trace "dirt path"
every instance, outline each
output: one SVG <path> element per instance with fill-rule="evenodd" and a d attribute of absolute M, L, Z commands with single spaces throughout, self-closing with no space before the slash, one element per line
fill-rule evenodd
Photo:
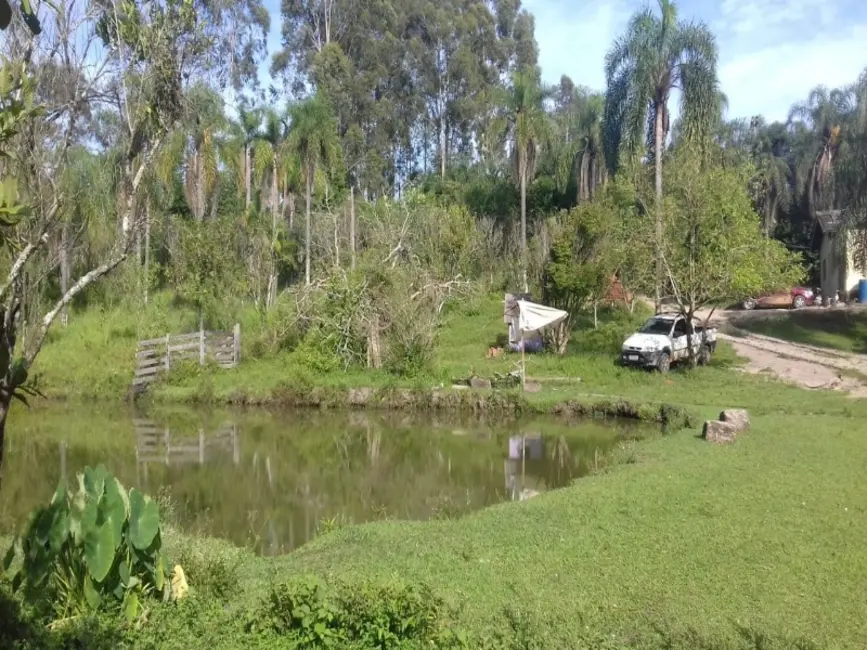
<path fill-rule="evenodd" d="M 738 355 L 749 360 L 743 370 L 753 373 L 770 373 L 785 381 L 809 389 L 826 389 L 846 391 L 853 397 L 867 398 L 867 355 L 848 353 L 774 338 L 733 329 L 730 323 L 733 313 L 723 310 L 716 310 L 711 317 L 711 324 L 731 332 L 737 331 L 737 335 L 720 332 L 719 338 L 731 344 Z M 736 312 L 738 319 L 746 317 L 743 312 Z M 708 312 L 699 317 L 706 318 Z"/>

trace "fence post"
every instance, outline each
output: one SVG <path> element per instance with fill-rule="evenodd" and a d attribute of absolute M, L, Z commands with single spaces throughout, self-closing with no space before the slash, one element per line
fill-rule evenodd
<path fill-rule="evenodd" d="M 240 324 L 236 323 L 234 326 L 233 335 L 233 367 L 238 365 L 240 358 Z"/>
<path fill-rule="evenodd" d="M 206 348 L 205 343 L 205 333 L 203 327 L 203 323 L 200 318 L 199 343 L 199 359 L 200 365 L 205 365 Z"/>
<path fill-rule="evenodd" d="M 168 371 L 170 370 L 170 334 L 167 334 L 165 344 L 166 348 L 165 357 L 165 370 Z"/>

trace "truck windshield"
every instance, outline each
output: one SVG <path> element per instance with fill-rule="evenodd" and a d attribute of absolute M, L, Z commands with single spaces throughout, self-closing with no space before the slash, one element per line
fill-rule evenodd
<path fill-rule="evenodd" d="M 667 335 L 671 332 L 672 322 L 671 320 L 656 319 L 654 318 L 647 321 L 640 330 L 641 333 L 661 335 Z"/>

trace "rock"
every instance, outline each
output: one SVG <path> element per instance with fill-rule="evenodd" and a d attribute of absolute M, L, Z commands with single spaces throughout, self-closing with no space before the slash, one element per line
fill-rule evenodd
<path fill-rule="evenodd" d="M 709 420 L 705 422 L 702 435 L 709 442 L 720 444 L 726 444 L 734 442 L 739 431 L 733 423 L 720 421 Z"/>
<path fill-rule="evenodd" d="M 541 391 L 541 384 L 537 382 L 533 381 L 526 381 L 524 385 L 524 391 L 530 393 L 537 393 Z"/>
<path fill-rule="evenodd" d="M 738 433 L 748 430 L 750 426 L 750 420 L 748 412 L 743 409 L 728 409 L 721 412 L 719 419 L 720 421 L 734 425 Z"/>
<path fill-rule="evenodd" d="M 349 390 L 348 393 L 347 400 L 350 406 L 366 406 L 374 395 L 374 389 L 367 387 L 360 388 L 354 388 Z"/>
<path fill-rule="evenodd" d="M 489 380 L 475 376 L 470 379 L 470 387 L 477 390 L 482 389 L 491 389 L 492 385 L 490 380 Z"/>

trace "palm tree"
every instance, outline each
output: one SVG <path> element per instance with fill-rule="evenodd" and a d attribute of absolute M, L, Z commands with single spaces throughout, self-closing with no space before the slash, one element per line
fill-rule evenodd
<path fill-rule="evenodd" d="M 204 221 L 209 195 L 214 195 L 218 174 L 218 134 L 226 125 L 222 97 L 214 91 L 204 86 L 195 86 L 188 97 L 187 115 L 185 130 L 188 139 L 184 178 L 184 194 L 194 218 L 199 222 Z"/>
<path fill-rule="evenodd" d="M 237 110 L 239 118 L 230 125 L 235 145 L 239 149 L 237 157 L 238 166 L 236 170 L 239 177 L 239 183 L 244 190 L 245 202 L 245 209 L 249 211 L 252 199 L 253 161 L 253 150 L 255 141 L 259 137 L 259 133 L 262 122 L 262 112 L 258 109 L 239 106 Z"/>
<path fill-rule="evenodd" d="M 596 187 L 603 182 L 605 171 L 604 165 L 600 164 L 602 153 L 602 119 L 604 108 L 604 96 L 595 93 L 586 97 L 581 107 L 578 119 L 578 132 L 581 145 L 579 156 L 576 161 L 578 169 L 578 201 L 584 201 L 592 199 L 595 194 Z"/>
<path fill-rule="evenodd" d="M 336 124 L 330 106 L 319 94 L 291 107 L 290 112 L 290 130 L 287 143 L 300 160 L 305 184 L 305 281 L 308 286 L 311 282 L 311 210 L 313 186 L 316 172 L 320 163 L 330 166 L 335 163 L 339 155 L 339 143 Z"/>
<path fill-rule="evenodd" d="M 818 204 L 825 208 L 830 208 L 828 191 L 832 178 L 832 172 L 841 142 L 841 128 L 851 110 L 850 101 L 853 95 L 845 90 L 830 90 L 820 85 L 811 92 L 806 101 L 795 105 L 790 111 L 789 122 L 797 128 L 800 124 L 803 147 L 798 168 L 798 185 L 806 194 L 808 211 L 814 219 Z"/>
<path fill-rule="evenodd" d="M 717 49 L 714 37 L 704 23 L 678 22 L 676 5 L 670 0 L 659 0 L 660 16 L 656 15 L 648 8 L 633 15 L 623 36 L 617 39 L 605 59 L 605 69 L 607 85 L 604 121 L 607 161 L 612 172 L 618 168 L 621 154 L 625 153 L 633 157 L 644 150 L 649 127 L 653 146 L 657 223 L 657 253 L 661 244 L 662 228 L 662 161 L 664 146 L 671 125 L 668 103 L 672 90 L 677 89 L 681 92 L 681 113 L 683 121 L 683 135 L 689 140 L 703 141 L 717 120 L 720 103 L 716 73 Z M 657 254 L 656 305 L 658 311 L 662 296 L 663 268 L 661 256 Z"/>
<path fill-rule="evenodd" d="M 520 185 L 521 219 L 521 259 L 523 290 L 528 292 L 527 269 L 527 239 L 526 202 L 527 184 L 535 169 L 539 144 L 547 132 L 547 116 L 543 107 L 544 96 L 536 77 L 529 72 L 518 72 L 514 74 L 506 105 L 507 137 L 511 145 L 513 166 Z"/>
<path fill-rule="evenodd" d="M 761 117 L 753 119 L 751 124 L 752 136 L 752 156 L 756 171 L 753 181 L 753 198 L 762 215 L 762 227 L 766 236 L 771 236 L 776 228 L 778 211 L 788 209 L 793 201 L 790 180 L 791 172 L 789 164 L 779 144 L 787 135 L 784 125 L 776 123 L 766 127 Z"/>

